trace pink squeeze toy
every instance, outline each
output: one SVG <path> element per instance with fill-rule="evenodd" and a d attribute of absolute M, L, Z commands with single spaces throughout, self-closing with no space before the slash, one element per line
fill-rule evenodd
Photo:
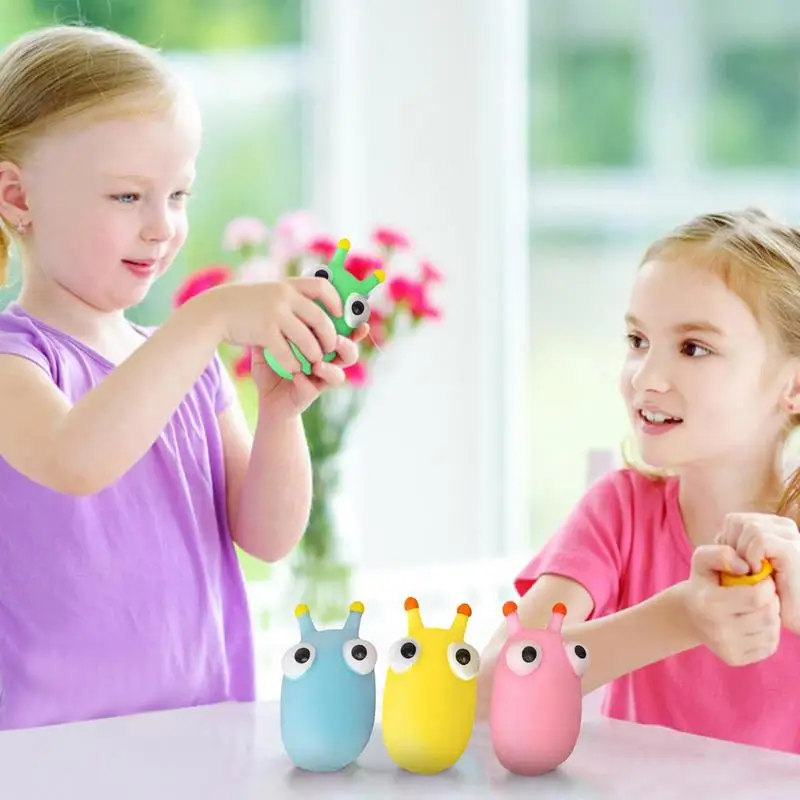
<path fill-rule="evenodd" d="M 566 606 L 560 602 L 553 606 L 551 620 L 546 630 L 522 628 L 515 602 L 507 601 L 503 607 L 508 636 L 497 660 L 493 681 L 489 724 L 493 749 L 500 763 L 511 773 L 528 776 L 540 775 L 557 768 L 570 756 L 577 742 L 582 720 L 582 696 L 581 679 L 588 662 L 588 653 L 582 645 L 565 641 L 561 632 Z"/>

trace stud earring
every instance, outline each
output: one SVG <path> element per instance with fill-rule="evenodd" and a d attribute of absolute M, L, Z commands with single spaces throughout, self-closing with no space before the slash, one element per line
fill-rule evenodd
<path fill-rule="evenodd" d="M 24 235 L 27 226 L 24 221 L 20 219 L 16 224 L 16 230 L 19 235 Z"/>

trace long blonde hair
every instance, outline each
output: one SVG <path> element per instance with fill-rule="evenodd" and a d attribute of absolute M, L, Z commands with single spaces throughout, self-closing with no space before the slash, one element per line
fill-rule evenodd
<path fill-rule="evenodd" d="M 800 231 L 771 217 L 759 209 L 749 208 L 742 210 L 699 215 L 650 245 L 639 265 L 655 260 L 672 260 L 690 258 L 719 276 L 728 288 L 745 302 L 761 325 L 774 334 L 787 357 L 800 357 Z M 776 514 L 798 517 L 800 506 L 800 467 L 787 480 L 774 510 Z M 636 462 L 636 456 L 624 448 L 623 454 L 627 464 L 656 477 L 666 474 Z M 800 415 L 794 415 L 788 420 L 787 435 L 800 424 Z"/>
<path fill-rule="evenodd" d="M 46 131 L 50 134 L 56 125 L 91 115 L 93 119 L 130 114 L 139 114 L 168 109 L 176 96 L 177 82 L 157 52 L 126 37 L 99 28 L 59 25 L 36 30 L 17 39 L 0 56 L 0 162 L 9 161 L 19 165 L 33 142 Z M 0 217 L 0 285 L 7 283 L 11 241 L 19 238 L 13 222 Z"/>

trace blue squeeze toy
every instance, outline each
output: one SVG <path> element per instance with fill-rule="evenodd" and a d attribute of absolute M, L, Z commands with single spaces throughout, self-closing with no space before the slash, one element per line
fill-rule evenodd
<path fill-rule="evenodd" d="M 313 772 L 331 772 L 343 769 L 358 758 L 368 743 L 374 729 L 376 704 L 375 668 L 377 653 L 373 644 L 359 637 L 359 629 L 364 607 L 361 602 L 352 602 L 347 620 L 341 629 L 316 630 L 307 605 L 301 604 L 294 609 L 300 631 L 301 641 L 286 652 L 282 660 L 283 675 L 280 701 L 282 741 L 287 754 L 297 767 Z"/>
<path fill-rule="evenodd" d="M 321 278 L 331 282 L 342 300 L 343 313 L 342 317 L 334 317 L 329 310 L 319 303 L 333 322 L 337 333 L 348 338 L 356 328 L 368 321 L 370 313 L 368 295 L 385 280 L 385 272 L 379 269 L 363 280 L 357 278 L 345 268 L 345 262 L 350 246 L 348 239 L 341 239 L 328 266 L 320 265 L 304 270 L 304 276 Z M 265 362 L 282 378 L 289 380 L 293 379 L 293 373 L 284 368 L 269 351 L 264 350 Z M 290 349 L 300 365 L 303 374 L 310 375 L 312 366 L 308 360 L 293 342 L 289 342 Z M 336 355 L 332 352 L 324 355 L 323 360 L 327 362 L 332 361 Z"/>

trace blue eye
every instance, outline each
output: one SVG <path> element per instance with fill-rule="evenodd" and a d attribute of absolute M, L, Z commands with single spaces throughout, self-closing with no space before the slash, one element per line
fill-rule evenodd
<path fill-rule="evenodd" d="M 136 193 L 123 193 L 121 194 L 113 195 L 112 198 L 117 201 L 124 204 L 129 204 L 137 201 L 141 197 Z"/>

